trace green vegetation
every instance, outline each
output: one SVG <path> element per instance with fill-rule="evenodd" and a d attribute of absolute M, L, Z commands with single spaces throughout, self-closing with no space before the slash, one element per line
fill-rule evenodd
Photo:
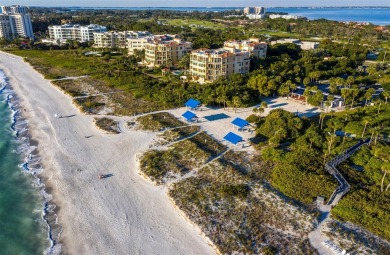
<path fill-rule="evenodd" d="M 227 26 L 220 23 L 213 22 L 207 21 L 198 20 L 194 19 L 169 19 L 171 20 L 167 20 L 167 23 L 174 26 L 186 26 L 193 27 L 193 30 L 196 30 L 197 27 L 200 27 L 213 29 L 217 30 L 218 29 L 223 29 L 227 27 Z"/>
<path fill-rule="evenodd" d="M 227 149 L 222 145 L 205 133 L 202 132 L 190 138 L 171 145 L 168 150 L 162 151 L 154 150 L 146 152 L 142 157 L 140 161 L 140 165 L 141 171 L 154 181 L 158 183 L 163 183 L 168 178 L 178 174 L 182 175 L 193 169 L 201 166 Z"/>
<path fill-rule="evenodd" d="M 104 24 L 115 30 L 148 30 L 155 34 L 172 33 L 192 42 L 194 48 L 220 48 L 225 40 L 246 38 L 256 36 L 263 40 L 271 40 L 290 36 L 299 38 L 322 37 L 319 49 L 304 52 L 295 44 L 278 44 L 269 46 L 266 59 L 251 59 L 251 73 L 223 78 L 209 84 L 183 82 L 177 77 L 169 74 L 161 79 L 159 68 L 150 71 L 142 69 L 136 64 L 144 58 L 142 51 L 130 57 L 121 49 L 102 49 L 102 56 L 85 56 L 91 45 L 71 42 L 61 47 L 30 43 L 31 50 L 8 49 L 8 51 L 21 56 L 48 79 L 86 75 L 83 79 L 54 81 L 55 84 L 74 97 L 75 102 L 86 112 L 96 113 L 103 109 L 111 109 L 114 114 L 131 115 L 180 106 L 191 96 L 204 104 L 235 108 L 259 103 L 260 96 L 282 95 L 287 97 L 297 86 L 305 85 L 304 99 L 311 105 L 320 106 L 324 98 L 318 87 L 321 81 L 328 80 L 331 94 L 323 106 L 329 112 L 333 95 L 341 95 L 348 107 L 355 109 L 338 113 L 322 113 L 317 123 L 282 110 L 274 110 L 266 117 L 261 117 L 265 107 L 259 107 L 249 119 L 257 125 L 258 153 L 252 156 L 230 151 L 203 132 L 197 134 L 199 127 L 188 126 L 167 113 L 161 113 L 137 117 L 139 129 L 156 131 L 173 128 L 161 134 L 161 145 L 176 142 L 163 151 L 153 150 L 145 153 L 140 162 L 142 172 L 158 184 L 172 180 L 169 193 L 179 207 L 195 222 L 223 253 L 238 252 L 252 254 L 262 253 L 267 254 L 315 254 L 305 237 L 312 227 L 307 225 L 312 219 L 306 211 L 318 195 L 328 199 L 338 184 L 324 169 L 324 163 L 362 138 L 372 137 L 372 142 L 339 167 L 352 186 L 351 190 L 331 212 L 336 218 L 359 225 L 389 240 L 390 236 L 389 207 L 389 159 L 390 107 L 388 102 L 390 87 L 389 44 L 390 35 L 376 30 L 372 25 L 358 26 L 323 20 L 308 21 L 298 20 L 293 22 L 281 19 L 254 21 L 223 17 L 237 12 L 206 13 L 194 12 L 97 10 L 76 12 L 51 13 L 44 9 L 34 9 L 34 30 L 45 33 L 49 24 L 60 24 L 62 20 L 83 24 Z M 380 82 L 385 90 L 378 99 L 373 99 L 374 89 L 371 85 Z M 379 62 L 365 63 L 367 53 L 379 50 Z M 178 68 L 188 68 L 189 60 L 187 56 L 178 64 Z M 115 126 L 109 119 L 101 122 L 104 129 Z M 296 209 L 296 204 L 303 204 L 306 210 Z M 298 236 L 290 235 L 288 231 L 298 231 Z M 337 135 L 338 131 L 356 136 Z"/>
<path fill-rule="evenodd" d="M 201 130 L 199 126 L 186 126 L 188 127 L 183 127 L 171 129 L 166 131 L 158 136 L 158 140 L 155 145 L 160 145 L 160 146 L 169 144 L 170 143 L 184 139 L 197 133 Z"/>
<path fill-rule="evenodd" d="M 137 123 L 138 121 L 139 129 L 143 130 L 154 131 L 159 131 L 163 130 L 167 128 L 173 128 L 182 126 L 186 126 L 187 124 L 179 120 L 171 114 L 167 112 L 159 112 L 161 113 L 149 114 L 136 118 Z"/>
<path fill-rule="evenodd" d="M 377 144 L 373 144 L 369 147 L 365 146 L 358 152 L 347 162 L 339 167 L 340 171 L 352 186 L 351 190 L 339 203 L 332 212 L 335 217 L 340 220 L 353 222 L 367 229 L 373 233 L 384 237 L 389 240 L 390 238 L 390 220 L 388 216 L 390 200 L 390 190 L 386 189 L 390 178 L 385 175 L 386 171 L 390 172 L 387 168 L 390 160 L 390 146 L 386 145 L 381 142 L 377 142 Z M 357 169 L 354 166 L 362 167 Z"/>
<path fill-rule="evenodd" d="M 302 252 L 306 254 L 316 254 L 304 236 L 311 230 L 311 224 L 312 216 L 298 208 L 284 203 L 271 191 L 262 186 L 263 178 L 270 167 L 267 163 L 244 153 L 238 153 L 230 151 L 216 161 L 198 170 L 197 175 L 174 183 L 170 189 L 169 193 L 176 203 L 202 230 L 213 242 L 222 254 L 235 252 L 249 254 L 256 254 L 261 250 L 271 250 L 276 253 L 291 254 Z M 283 231 L 296 231 L 297 236 L 288 234 Z"/>
<path fill-rule="evenodd" d="M 323 139 L 317 127 L 307 119 L 301 119 L 295 116 L 294 114 L 281 109 L 274 109 L 268 115 L 257 123 L 258 127 L 256 131 L 258 135 L 265 136 L 268 140 L 269 147 L 261 148 L 261 152 L 264 158 L 272 161 L 276 164 L 271 175 L 271 184 L 286 195 L 299 201 L 309 204 L 313 202 L 317 196 L 322 196 L 328 199 L 336 187 L 336 183 L 324 168 L 322 153 Z"/>
<path fill-rule="evenodd" d="M 102 130 L 103 130 L 109 133 L 115 134 L 119 134 L 120 132 L 118 125 L 118 122 L 112 119 L 106 117 L 100 118 L 96 118 L 95 116 L 94 121 L 96 126 Z"/>
<path fill-rule="evenodd" d="M 384 240 L 377 238 L 371 233 L 366 230 L 360 228 L 359 226 L 353 225 L 347 222 L 341 222 L 333 219 L 326 225 L 330 228 L 328 232 L 325 231 L 326 235 L 332 239 L 336 239 L 340 243 L 341 247 L 351 254 L 357 253 L 358 254 L 387 254 L 389 249 L 389 243 Z"/>
<path fill-rule="evenodd" d="M 333 215 L 340 220 L 352 222 L 369 230 L 389 240 L 390 221 L 386 215 L 389 210 L 390 191 L 386 189 L 389 182 L 386 176 L 390 154 L 388 142 L 383 139 L 389 135 L 390 117 L 390 105 L 379 101 L 375 106 L 364 107 L 337 113 L 329 113 L 320 117 L 322 129 L 315 124 L 306 119 L 297 119 L 294 114 L 279 110 L 272 110 L 268 116 L 261 119 L 258 123 L 257 134 L 268 138 L 269 148 L 263 145 L 259 147 L 264 158 L 274 162 L 275 166 L 271 174 L 271 184 L 286 195 L 305 203 L 311 203 L 317 196 L 321 195 L 327 199 L 336 187 L 336 183 L 324 169 L 324 161 L 342 152 L 356 143 L 357 139 L 371 137 L 372 141 L 370 147 L 364 147 L 343 164 L 339 166 L 340 171 L 351 185 L 352 189 L 332 211 Z M 336 135 L 336 131 L 355 134 L 357 138 Z M 361 167 L 360 171 L 349 165 L 355 165 Z"/>

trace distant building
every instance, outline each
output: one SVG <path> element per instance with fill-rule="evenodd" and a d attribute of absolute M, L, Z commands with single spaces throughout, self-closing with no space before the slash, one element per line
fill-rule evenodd
<path fill-rule="evenodd" d="M 306 18 L 304 16 L 294 15 L 290 15 L 274 14 L 270 14 L 268 17 L 271 19 L 275 19 L 279 18 L 286 19 L 302 19 Z"/>
<path fill-rule="evenodd" d="M 152 67 L 155 66 L 161 66 L 169 67 L 177 64 L 178 61 L 187 54 L 191 52 L 192 48 L 192 43 L 183 40 L 179 38 L 175 35 L 154 35 L 153 39 L 149 39 L 144 45 L 145 53 L 145 64 Z"/>
<path fill-rule="evenodd" d="M 244 15 L 248 15 L 252 14 L 257 15 L 261 14 L 265 14 L 265 8 L 263 7 L 245 7 L 244 10 Z"/>
<path fill-rule="evenodd" d="M 30 14 L 28 13 L 28 9 L 23 6 L 15 5 L 13 6 L 1 6 L 0 21 L 0 38 L 5 38 L 10 40 L 15 37 L 25 37 L 32 38 L 34 37 L 32 27 Z"/>
<path fill-rule="evenodd" d="M 288 43 L 293 43 L 299 46 L 303 50 L 308 50 L 317 49 L 319 46 L 319 42 L 318 42 L 300 41 L 299 39 L 280 39 L 282 40 L 271 41 L 271 45 L 277 44 L 277 43 L 281 44 Z"/>
<path fill-rule="evenodd" d="M 244 15 L 248 17 L 250 19 L 261 19 L 265 18 L 265 13 L 266 11 L 264 7 L 245 7 L 244 10 Z"/>
<path fill-rule="evenodd" d="M 212 82 L 216 80 L 221 77 L 227 77 L 233 74 L 237 73 L 244 74 L 249 72 L 250 63 L 249 52 L 236 50 L 234 52 L 224 49 L 201 49 L 192 51 L 191 55 L 190 66 L 190 72 L 194 80 L 201 83 L 208 82 Z"/>
<path fill-rule="evenodd" d="M 226 41 L 223 48 L 228 50 L 231 52 L 235 52 L 235 50 L 246 51 L 248 51 L 250 55 L 259 58 L 265 58 L 267 53 L 267 43 L 263 42 L 261 42 L 256 38 L 252 38 L 248 40 L 234 40 Z"/>
<path fill-rule="evenodd" d="M 145 49 L 145 47 L 146 43 L 150 42 L 154 38 L 152 34 L 150 32 L 144 31 L 138 31 L 136 32 L 132 32 L 128 38 L 127 39 L 127 45 L 128 53 L 129 55 L 133 55 L 136 49 L 137 50 L 139 51 Z"/>
<path fill-rule="evenodd" d="M 83 42 L 94 41 L 94 33 L 100 33 L 105 32 L 107 31 L 106 27 L 94 24 L 91 24 L 86 26 L 82 26 L 78 24 L 67 24 L 63 25 L 49 26 L 49 35 L 51 39 L 56 40 L 62 41 L 71 40 L 76 40 L 80 42 Z"/>
<path fill-rule="evenodd" d="M 147 36 L 145 35 L 152 35 L 148 32 L 144 32 L 138 31 L 137 32 L 131 31 L 121 31 L 117 32 L 111 31 L 113 32 L 98 32 L 94 33 L 94 47 L 97 48 L 129 48 L 129 41 L 127 40 L 139 39 L 145 37 Z M 132 43 L 130 47 L 133 51 Z M 136 46 L 139 43 L 135 43 Z"/>

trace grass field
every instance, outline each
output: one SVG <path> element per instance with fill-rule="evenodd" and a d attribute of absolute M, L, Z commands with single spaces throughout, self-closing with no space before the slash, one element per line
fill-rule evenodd
<path fill-rule="evenodd" d="M 215 29 L 225 29 L 227 26 L 223 24 L 219 23 L 214 23 L 209 21 L 205 21 L 192 19 L 172 19 L 167 21 L 167 23 L 170 25 L 181 26 L 190 26 L 194 28 L 201 27 Z"/>

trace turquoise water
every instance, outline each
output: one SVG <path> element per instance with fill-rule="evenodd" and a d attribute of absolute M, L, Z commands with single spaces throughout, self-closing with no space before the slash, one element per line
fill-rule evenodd
<path fill-rule="evenodd" d="M 0 94 L 0 254 L 13 255 L 28 255 L 43 254 L 45 250 L 50 246 L 50 242 L 48 238 L 48 230 L 46 222 L 42 217 L 42 214 L 45 203 L 37 188 L 33 187 L 35 179 L 30 173 L 20 167 L 24 157 L 23 153 L 19 154 L 16 152 L 21 152 L 21 142 L 17 139 L 16 134 L 11 127 L 13 122 L 12 111 L 9 107 L 5 97 L 6 91 Z M 2 86 L 0 81 L 0 91 Z"/>

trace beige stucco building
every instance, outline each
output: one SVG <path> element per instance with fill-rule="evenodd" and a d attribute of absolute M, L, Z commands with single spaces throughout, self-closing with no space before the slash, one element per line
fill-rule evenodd
<path fill-rule="evenodd" d="M 147 40 L 147 37 L 151 35 L 149 32 L 143 31 L 112 31 L 108 32 L 100 32 L 94 33 L 94 48 L 126 48 L 130 50 L 132 56 L 134 48 L 132 43 L 134 40 L 134 46 L 138 46 L 138 40 Z"/>
<path fill-rule="evenodd" d="M 157 35 L 150 39 L 144 44 L 145 54 L 145 59 L 144 61 L 146 65 L 151 67 L 155 66 L 164 67 L 169 67 L 177 64 L 178 61 L 187 54 L 191 52 L 192 48 L 192 44 L 177 37 L 178 36 L 164 35 Z"/>
<path fill-rule="evenodd" d="M 235 73 L 244 74 L 249 72 L 250 64 L 249 52 L 236 50 L 232 52 L 226 49 L 200 49 L 192 51 L 191 55 L 190 66 L 190 72 L 192 76 L 193 80 L 197 81 L 201 83 L 208 82 L 212 82 L 216 80 L 221 77 L 227 77 Z"/>
<path fill-rule="evenodd" d="M 226 41 L 223 48 L 229 50 L 230 52 L 234 52 L 236 50 L 244 51 L 248 51 L 250 55 L 255 57 L 262 58 L 266 58 L 267 52 L 267 43 L 263 42 L 261 42 L 256 38 L 251 38 L 253 39 L 245 40 L 234 40 Z"/>

